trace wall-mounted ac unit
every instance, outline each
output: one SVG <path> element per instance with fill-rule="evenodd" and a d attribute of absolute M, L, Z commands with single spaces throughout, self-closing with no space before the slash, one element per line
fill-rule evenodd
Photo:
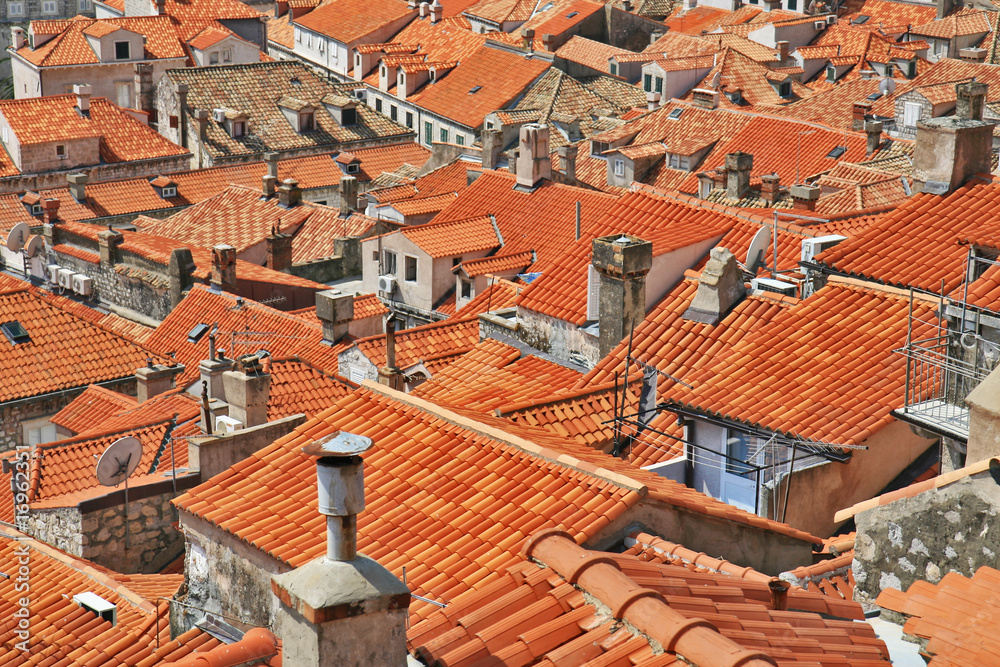
<path fill-rule="evenodd" d="M 768 278 L 755 278 L 751 280 L 752 288 L 756 291 L 771 292 L 793 297 L 797 296 L 798 288 L 796 284 Z"/>
<path fill-rule="evenodd" d="M 818 31 L 823 30 L 825 29 L 827 24 L 826 21 L 815 21 L 814 24 L 814 28 Z"/>
<path fill-rule="evenodd" d="M 837 23 L 838 18 L 836 15 L 830 14 L 832 15 L 827 15 L 826 18 L 827 25 L 833 25 Z"/>
<path fill-rule="evenodd" d="M 378 277 L 378 291 L 392 294 L 396 288 L 396 277 L 389 275 L 383 275 Z"/>
<path fill-rule="evenodd" d="M 226 120 L 226 110 L 221 108 L 217 108 L 213 110 L 214 121 L 221 123 Z"/>
<path fill-rule="evenodd" d="M 837 235 L 826 235 L 828 236 L 817 237 L 803 240 L 801 244 L 801 255 L 800 260 L 804 262 L 811 262 L 817 255 L 845 240 L 848 237 Z"/>
<path fill-rule="evenodd" d="M 363 88 L 354 89 L 353 93 L 355 98 L 362 101 L 366 101 L 367 97 L 367 90 Z"/>
<path fill-rule="evenodd" d="M 71 269 L 61 268 L 58 271 L 58 286 L 65 289 L 72 289 L 72 279 L 75 274 Z"/>
<path fill-rule="evenodd" d="M 54 285 L 58 285 L 58 279 L 59 271 L 61 267 L 56 264 L 49 264 L 46 268 L 49 282 Z"/>
<path fill-rule="evenodd" d="M 232 433 L 243 428 L 243 424 L 239 421 L 231 417 L 222 415 L 216 417 L 215 432 L 218 434 L 227 434 Z"/>
<path fill-rule="evenodd" d="M 93 292 L 93 279 L 82 274 L 74 274 L 72 281 L 72 288 L 75 293 L 82 296 L 90 296 Z"/>

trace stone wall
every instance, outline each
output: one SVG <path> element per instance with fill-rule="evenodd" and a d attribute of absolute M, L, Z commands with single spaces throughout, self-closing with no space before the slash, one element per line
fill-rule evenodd
<path fill-rule="evenodd" d="M 378 370 L 372 362 L 359 350 L 357 346 L 352 346 L 338 355 L 338 374 L 348 379 L 353 382 L 360 382 L 365 379 L 378 381 Z"/>
<path fill-rule="evenodd" d="M 526 344 L 561 359 L 584 365 L 590 368 L 594 367 L 601 357 L 599 337 L 565 321 L 537 312 L 518 307 L 518 325 L 514 336 Z"/>
<path fill-rule="evenodd" d="M 907 590 L 917 579 L 936 583 L 950 571 L 969 577 L 982 565 L 995 566 L 1000 549 L 1000 532 L 997 528 L 997 516 L 1000 511 L 1000 496 L 997 485 L 988 472 L 981 472 L 941 488 L 928 491 L 859 513 L 855 518 L 857 529 L 853 570 L 856 581 L 855 600 L 869 608 L 882 590 L 888 588 Z"/>
<path fill-rule="evenodd" d="M 191 157 L 187 154 L 148 160 L 129 161 L 65 169 L 36 174 L 21 174 L 0 178 L 0 194 L 62 188 L 66 186 L 68 174 L 83 170 L 87 172 L 90 183 L 169 174 L 191 169 Z"/>
<path fill-rule="evenodd" d="M 335 254 L 329 257 L 294 264 L 289 272 L 293 275 L 318 282 L 325 283 L 353 276 L 360 276 L 362 271 L 360 239 L 348 237 L 334 239 L 334 250 Z"/>

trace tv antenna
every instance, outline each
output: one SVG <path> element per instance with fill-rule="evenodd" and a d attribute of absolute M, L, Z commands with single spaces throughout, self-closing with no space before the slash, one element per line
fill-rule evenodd
<path fill-rule="evenodd" d="M 125 525 L 125 548 L 129 549 L 128 494 L 128 478 L 138 467 L 142 454 L 142 444 L 136 437 L 128 436 L 118 439 L 109 446 L 100 457 L 96 466 L 96 474 L 98 482 L 103 486 L 116 487 L 124 482 L 125 486 L 125 501 L 124 505 Z"/>

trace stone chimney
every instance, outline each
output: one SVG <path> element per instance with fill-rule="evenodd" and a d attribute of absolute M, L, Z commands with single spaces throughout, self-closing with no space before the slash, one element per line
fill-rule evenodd
<path fill-rule="evenodd" d="M 533 44 L 535 33 L 534 29 L 530 28 L 521 28 L 522 46 L 524 50 L 530 53 L 533 52 Z"/>
<path fill-rule="evenodd" d="M 946 17 L 954 6 L 954 0 L 936 0 L 937 11 L 936 16 L 937 19 L 942 19 Z"/>
<path fill-rule="evenodd" d="M 913 176 L 917 192 L 927 192 L 941 194 L 952 191 L 977 173 L 989 173 L 991 169 L 992 123 L 953 116 L 945 116 L 918 122 L 916 139 L 913 157 Z"/>
<path fill-rule="evenodd" d="M 233 369 L 234 365 L 234 360 L 225 357 L 225 351 L 216 349 L 216 334 L 213 327 L 208 334 L 210 343 L 208 359 L 203 360 L 199 363 L 200 379 L 207 387 L 207 397 L 212 400 L 225 401 L 226 395 L 222 377 L 224 373 Z M 207 426 L 206 432 L 211 432 L 214 426 L 212 423 Z"/>
<path fill-rule="evenodd" d="M 204 109 L 197 109 L 194 114 L 197 125 L 198 141 L 198 166 L 203 167 L 207 166 L 207 161 L 206 157 L 207 151 L 207 130 L 209 115 L 209 111 Z"/>
<path fill-rule="evenodd" d="M 301 190 L 298 185 L 298 181 L 289 177 L 283 181 L 281 186 L 277 187 L 279 205 L 285 208 L 291 208 L 301 203 Z"/>
<path fill-rule="evenodd" d="M 779 64 L 783 64 L 787 60 L 789 56 L 789 42 L 785 41 L 778 41 L 775 46 L 778 52 L 777 56 L 779 60 Z"/>
<path fill-rule="evenodd" d="M 650 33 L 649 40 L 650 45 L 657 43 L 656 42 L 664 36 L 663 30 L 658 29 L 654 30 Z"/>
<path fill-rule="evenodd" d="M 396 367 L 395 343 L 395 321 L 391 314 L 385 322 L 386 348 L 386 365 L 378 371 L 378 379 L 379 383 L 386 385 L 395 390 L 403 390 L 404 378 L 399 368 Z"/>
<path fill-rule="evenodd" d="M 188 147 L 189 141 L 187 130 L 187 101 L 189 90 L 187 84 L 179 83 L 174 86 L 174 91 L 176 98 L 177 113 L 176 117 L 177 121 L 177 143 L 184 147 Z M 169 125 L 168 119 L 164 119 L 164 123 L 168 123 L 167 125 L 161 124 L 161 131 Z"/>
<path fill-rule="evenodd" d="M 109 224 L 109 229 L 101 231 L 98 235 L 98 240 L 100 259 L 100 266 L 107 268 L 112 267 L 120 261 L 118 248 L 124 239 L 122 232 L 112 229 Z"/>
<path fill-rule="evenodd" d="M 283 272 L 287 272 L 291 269 L 293 262 L 292 258 L 293 242 L 293 238 L 291 234 L 286 234 L 282 233 L 275 228 L 272 228 L 271 233 L 266 239 L 267 247 L 267 268 L 277 271 Z"/>
<path fill-rule="evenodd" d="M 578 148 L 576 146 L 567 145 L 559 148 L 556 150 L 559 160 L 559 166 L 560 170 L 568 179 L 576 179 L 575 173 Z"/>
<path fill-rule="evenodd" d="M 90 100 L 92 93 L 92 86 L 88 84 L 73 85 L 73 91 L 76 97 L 76 101 L 75 108 L 80 116 L 88 117 L 90 112 Z"/>
<path fill-rule="evenodd" d="M 86 186 L 89 176 L 85 173 L 74 173 L 66 175 L 68 180 L 70 193 L 75 201 L 82 204 L 86 202 Z"/>
<path fill-rule="evenodd" d="M 15 50 L 19 50 L 24 47 L 26 43 L 25 32 L 24 28 L 15 26 L 11 29 L 12 37 L 11 44 Z"/>
<path fill-rule="evenodd" d="M 271 378 L 269 373 L 264 372 L 260 359 L 254 354 L 242 356 L 237 361 L 237 369 L 224 372 L 222 375 L 226 401 L 229 405 L 229 417 L 238 421 L 246 428 L 267 423 L 267 408 Z"/>
<path fill-rule="evenodd" d="M 153 65 L 150 63 L 134 63 L 135 106 L 138 111 L 150 112 L 154 110 L 154 106 L 153 97 L 154 93 L 153 80 Z"/>
<path fill-rule="evenodd" d="M 605 356 L 645 318 L 645 280 L 652 263 L 652 243 L 634 236 L 616 234 L 594 239 L 592 243 L 593 254 L 592 263 L 600 279 L 598 308 L 600 351 L 601 357 Z"/>
<path fill-rule="evenodd" d="M 555 51 L 554 45 L 555 39 L 555 35 L 548 33 L 544 33 L 542 36 L 542 45 L 544 50 L 551 53 Z"/>
<path fill-rule="evenodd" d="M 276 178 L 266 174 L 262 178 L 262 196 L 267 199 L 271 198 L 275 195 L 276 189 Z"/>
<path fill-rule="evenodd" d="M 59 222 L 58 211 L 60 207 L 60 200 L 57 198 L 47 198 L 42 201 L 43 211 L 43 222 L 46 224 L 55 224 Z"/>
<path fill-rule="evenodd" d="M 753 163 L 753 156 L 747 153 L 735 152 L 725 156 L 727 198 L 734 200 L 740 200 L 750 191 L 750 179 Z"/>
<path fill-rule="evenodd" d="M 867 101 L 863 101 L 861 102 L 854 102 L 852 109 L 852 129 L 855 131 L 860 131 L 864 130 L 866 119 L 871 113 L 872 103 Z"/>
<path fill-rule="evenodd" d="M 770 204 L 776 202 L 780 197 L 780 178 L 776 172 L 768 175 L 762 175 L 760 193 L 761 199 Z"/>
<path fill-rule="evenodd" d="M 483 130 L 481 134 L 482 140 L 482 165 L 483 169 L 495 169 L 500 154 L 502 150 L 502 132 L 498 130 Z"/>
<path fill-rule="evenodd" d="M 344 294 L 334 288 L 316 293 L 316 315 L 322 325 L 323 336 L 322 341 L 326 344 L 332 345 L 341 339 L 349 333 L 349 326 L 354 318 L 354 297 L 350 294 Z"/>
<path fill-rule="evenodd" d="M 821 187 L 802 184 L 795 184 L 789 189 L 789 193 L 792 197 L 794 210 L 805 211 L 814 211 L 821 192 Z"/>
<path fill-rule="evenodd" d="M 883 129 L 883 123 L 875 121 L 866 121 L 864 125 L 864 130 L 866 134 L 866 152 L 867 156 L 871 156 L 881 146 L 881 137 Z"/>
<path fill-rule="evenodd" d="M 430 6 L 430 19 L 432 24 L 435 24 L 440 21 L 443 17 L 443 7 L 440 0 L 434 0 Z"/>
<path fill-rule="evenodd" d="M 876 74 L 875 70 L 867 69 L 863 69 L 859 71 L 860 78 L 865 80 L 873 78 Z"/>
<path fill-rule="evenodd" d="M 283 662 L 288 667 L 324 667 L 331 665 L 404 665 L 407 659 L 406 632 L 411 591 L 377 561 L 356 553 L 357 516 L 365 507 L 362 455 L 373 445 L 369 438 L 339 431 L 306 446 L 302 453 L 317 459 L 318 508 L 327 521 L 327 554 L 291 571 L 272 577 L 272 591 L 280 602 L 276 622 L 283 645 Z"/>
<path fill-rule="evenodd" d="M 425 1 L 420 3 L 419 8 L 419 16 L 422 18 L 427 18 L 430 12 L 429 7 L 430 7 L 429 3 Z"/>
<path fill-rule="evenodd" d="M 661 98 L 661 93 L 651 91 L 646 93 L 647 107 L 647 111 L 652 111 L 656 109 L 660 104 Z"/>
<path fill-rule="evenodd" d="M 719 92 L 714 90 L 702 89 L 692 89 L 692 102 L 694 106 L 709 109 L 714 109 L 718 108 L 719 102 Z"/>
<path fill-rule="evenodd" d="M 138 403 L 143 403 L 152 398 L 173 389 L 175 377 L 184 370 L 184 365 L 177 365 L 172 367 L 160 364 L 153 364 L 152 359 L 147 359 L 147 366 L 139 369 L 135 372 Z"/>
<path fill-rule="evenodd" d="M 346 217 L 358 210 L 358 186 L 356 177 L 345 175 L 340 178 L 339 184 L 340 198 L 340 211 L 342 217 Z"/>
<path fill-rule="evenodd" d="M 972 81 L 956 85 L 957 98 L 956 103 L 955 116 L 959 118 L 978 121 L 982 121 L 984 108 L 987 97 L 988 87 L 985 83 Z"/>
<path fill-rule="evenodd" d="M 221 244 L 212 247 L 212 261 L 211 286 L 216 289 L 234 294 L 237 290 L 236 265 L 236 249 L 232 246 L 225 244 Z"/>
<path fill-rule="evenodd" d="M 152 0 L 153 4 L 153 14 L 158 16 L 162 16 L 166 14 L 165 4 L 165 0 Z"/>
<path fill-rule="evenodd" d="M 520 129 L 520 151 L 517 161 L 517 174 L 516 179 L 517 185 L 526 188 L 536 187 L 543 180 L 551 180 L 551 163 L 549 153 L 549 129 L 547 125 L 532 123 L 523 125 Z"/>
<path fill-rule="evenodd" d="M 742 272 L 734 255 L 725 247 L 716 247 L 711 250 L 709 259 L 704 268 L 700 277 L 697 292 L 689 307 L 682 316 L 685 319 L 714 325 L 723 319 L 746 295 L 746 289 Z"/>

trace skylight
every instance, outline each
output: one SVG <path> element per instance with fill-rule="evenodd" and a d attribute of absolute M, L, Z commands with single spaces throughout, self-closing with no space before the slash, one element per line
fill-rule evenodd
<path fill-rule="evenodd" d="M 574 11 L 565 16 L 567 19 L 575 17 L 580 12 Z"/>
<path fill-rule="evenodd" d="M 538 12 L 539 13 L 547 11 L 553 8 L 555 3 L 549 2 L 543 6 Z"/>
<path fill-rule="evenodd" d="M 187 335 L 188 342 L 194 344 L 198 343 L 209 329 L 208 325 L 203 323 L 199 323 L 192 328 Z"/>
<path fill-rule="evenodd" d="M 860 15 L 852 19 L 851 23 L 855 25 L 860 25 L 866 23 L 871 17 L 867 15 Z"/>
<path fill-rule="evenodd" d="M 667 117 L 674 120 L 679 119 L 683 112 L 683 108 L 676 108 L 671 110 Z"/>
<path fill-rule="evenodd" d="M 30 337 L 27 331 L 18 321 L 14 320 L 0 324 L 0 330 L 12 345 L 16 345 L 30 342 Z"/>
<path fill-rule="evenodd" d="M 876 91 L 868 96 L 867 99 L 871 101 L 879 100 L 881 96 L 882 98 L 882 93 Z"/>
<path fill-rule="evenodd" d="M 846 152 L 847 148 L 844 146 L 835 146 L 826 156 L 827 158 L 834 159 L 841 157 Z"/>
<path fill-rule="evenodd" d="M 482 89 L 482 85 L 479 85 L 475 86 L 469 90 L 469 94 L 474 94 L 478 92 Z"/>

